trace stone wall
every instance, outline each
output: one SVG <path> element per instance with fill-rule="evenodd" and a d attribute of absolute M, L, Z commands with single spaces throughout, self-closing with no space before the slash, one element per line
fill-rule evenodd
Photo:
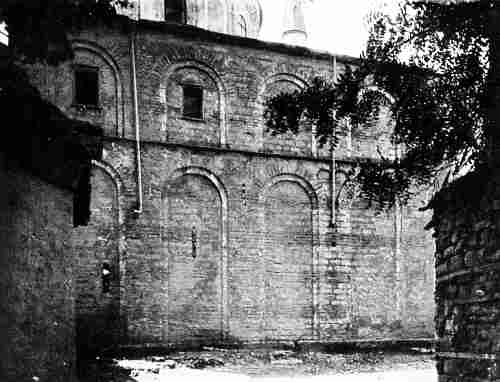
<path fill-rule="evenodd" d="M 416 210 L 422 203 L 416 200 L 412 206 L 380 214 L 360 198 L 358 186 L 349 180 L 356 158 L 374 158 L 378 147 L 391 154 L 383 117 L 353 134 L 349 126 L 341 126 L 341 142 L 337 150 L 336 192 L 332 199 L 330 149 L 316 145 L 311 129 L 304 125 L 295 145 L 290 137 L 273 137 L 266 133 L 262 119 L 263 103 L 268 95 L 305 86 L 314 76 L 332 77 L 332 55 L 202 31 L 192 27 L 141 22 L 135 40 L 139 118 L 141 142 L 143 212 L 136 214 L 138 191 L 131 78 L 130 36 L 117 29 L 94 29 L 75 36 L 75 64 L 94 61 L 102 73 L 100 109 L 83 111 L 73 105 L 72 63 L 52 70 L 32 67 L 33 78 L 52 102 L 74 117 L 101 121 L 107 136 L 102 162 L 95 163 L 93 182 L 92 219 L 90 226 L 79 230 L 75 238 L 75 250 L 81 260 L 77 289 L 78 319 L 88 346 L 107 347 L 118 335 L 122 344 L 195 344 L 211 342 L 330 341 L 433 338 L 432 239 L 423 229 L 430 216 Z M 182 117 L 180 86 L 186 79 L 204 86 L 206 118 L 196 122 Z M 101 273 L 104 262 L 110 264 L 113 273 L 110 290 L 104 293 Z M 356 62 L 353 58 L 338 57 L 338 71 Z M 332 202 L 336 207 L 335 227 L 331 226 Z"/>
<path fill-rule="evenodd" d="M 139 217 L 131 212 L 136 206 L 136 179 L 130 168 L 130 158 L 134 157 L 134 142 L 111 138 L 105 145 L 103 161 L 107 165 L 94 168 L 95 188 L 117 197 L 121 202 L 104 210 L 104 198 L 92 202 L 94 216 L 123 216 L 123 223 L 117 217 L 114 235 L 100 218 L 91 223 L 97 228 L 80 228 L 77 236 L 91 247 L 81 250 L 99 260 L 91 261 L 93 282 L 85 278 L 79 287 L 88 294 L 90 285 L 96 285 L 95 306 L 86 307 L 92 312 L 107 299 L 100 292 L 99 264 L 104 261 L 113 262 L 118 252 L 120 276 L 116 281 L 128 344 L 170 343 L 181 337 L 185 343 L 192 334 L 192 343 L 217 341 L 223 339 L 239 342 L 260 342 L 268 340 L 297 340 L 320 341 L 433 338 L 433 263 L 427 254 L 432 252 L 432 242 L 419 230 L 429 219 L 414 207 L 386 213 L 376 213 L 355 193 L 349 212 L 339 209 L 336 234 L 329 226 L 329 186 L 322 175 L 329 170 L 329 162 L 324 160 L 285 158 L 215 149 L 199 149 L 143 142 L 144 211 Z M 93 239 L 95 229 L 107 250 Z M 406 220 L 407 228 L 397 224 L 398 219 Z M 206 326 L 210 316 L 218 323 Z M 344 184 L 339 176 L 337 190 Z M 276 300 L 281 301 L 280 309 L 276 309 Z"/>
<path fill-rule="evenodd" d="M 76 360 L 75 349 L 74 303 L 75 299 L 73 277 L 74 258 L 70 251 L 70 236 L 73 218 L 73 193 L 51 185 L 5 161 L 2 154 L 0 161 L 0 239 L 0 287 L 2 294 L 0 301 L 0 330 L 2 337 L 0 348 L 0 380 L 5 381 L 33 381 L 36 376 L 41 381 L 56 381 L 65 382 L 73 380 Z"/>
<path fill-rule="evenodd" d="M 437 276 L 436 297 L 437 307 L 436 328 L 439 339 L 438 348 L 438 367 L 441 381 L 448 382 L 496 381 L 500 376 L 498 353 L 500 347 L 498 298 L 500 294 L 500 279 L 498 271 L 500 255 L 500 244 L 498 237 L 500 226 L 500 178 L 497 172 L 481 169 L 460 179 L 440 193 L 433 203 L 434 214 L 433 223 L 436 241 L 436 264 Z"/>

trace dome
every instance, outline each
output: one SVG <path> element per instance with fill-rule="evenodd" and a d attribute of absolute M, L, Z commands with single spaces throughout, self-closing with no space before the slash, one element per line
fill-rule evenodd
<path fill-rule="evenodd" d="M 151 20 L 184 23 L 217 32 L 253 38 L 257 38 L 259 34 L 262 23 L 262 9 L 258 0 L 139 0 L 134 0 L 139 3 L 135 7 L 138 11 L 138 18 Z"/>

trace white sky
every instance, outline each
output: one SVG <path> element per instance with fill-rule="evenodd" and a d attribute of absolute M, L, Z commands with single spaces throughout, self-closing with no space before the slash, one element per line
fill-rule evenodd
<path fill-rule="evenodd" d="M 304 0 L 306 25 L 308 36 L 308 47 L 317 50 L 324 50 L 334 53 L 358 57 L 363 49 L 367 38 L 367 30 L 363 20 L 365 15 L 372 9 L 376 9 L 385 5 L 389 9 L 393 9 L 398 0 Z M 263 23 L 259 39 L 281 42 L 282 25 L 285 0 L 260 0 L 263 11 Z"/>

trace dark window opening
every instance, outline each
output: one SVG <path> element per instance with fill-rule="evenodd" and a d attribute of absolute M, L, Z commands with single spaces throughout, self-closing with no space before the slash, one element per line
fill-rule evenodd
<path fill-rule="evenodd" d="M 165 19 L 167 22 L 180 23 L 185 23 L 185 3 L 184 5 L 185 0 L 167 0 L 165 3 Z"/>
<path fill-rule="evenodd" d="M 105 293 L 109 293 L 111 288 L 111 282 L 112 274 L 110 265 L 108 263 L 104 263 L 103 262 L 101 271 L 102 283 L 102 292 Z"/>
<path fill-rule="evenodd" d="M 75 69 L 75 94 L 74 103 L 78 105 L 98 106 L 99 82 L 99 75 L 98 68 L 90 67 L 80 66 Z"/>
<path fill-rule="evenodd" d="M 199 119 L 203 119 L 203 90 L 201 87 L 194 85 L 183 85 L 183 116 L 188 118 Z"/>

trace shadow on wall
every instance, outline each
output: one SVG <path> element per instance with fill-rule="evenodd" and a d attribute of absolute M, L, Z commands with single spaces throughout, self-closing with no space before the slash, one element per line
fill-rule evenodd
<path fill-rule="evenodd" d="M 198 328 L 191 339 L 183 341 L 182 344 L 172 344 L 167 346 L 167 350 L 203 350 L 204 347 L 208 347 L 229 348 L 234 349 L 241 348 L 245 343 L 238 338 L 218 330 Z"/>
<path fill-rule="evenodd" d="M 237 349 L 243 346 L 244 342 L 238 338 L 230 335 L 219 330 L 203 329 L 198 329 L 191 339 L 180 344 L 154 344 L 131 346 L 120 346 L 122 341 L 119 341 L 124 337 L 120 336 L 123 320 L 118 316 L 109 313 L 98 315 L 88 315 L 80 317 L 76 323 L 77 335 L 76 339 L 77 349 L 77 357 L 80 369 L 90 361 L 95 363 L 95 360 L 103 357 L 120 355 L 121 356 L 139 356 L 156 355 L 173 351 L 184 350 L 191 350 L 196 351 L 208 347 L 215 347 L 229 349 Z"/>
<path fill-rule="evenodd" d="M 108 310 L 93 314 L 82 315 L 76 318 L 76 338 L 77 360 L 89 360 L 104 354 L 117 354 L 122 336 L 123 321 L 117 313 L 115 309 L 108 309 Z"/>

